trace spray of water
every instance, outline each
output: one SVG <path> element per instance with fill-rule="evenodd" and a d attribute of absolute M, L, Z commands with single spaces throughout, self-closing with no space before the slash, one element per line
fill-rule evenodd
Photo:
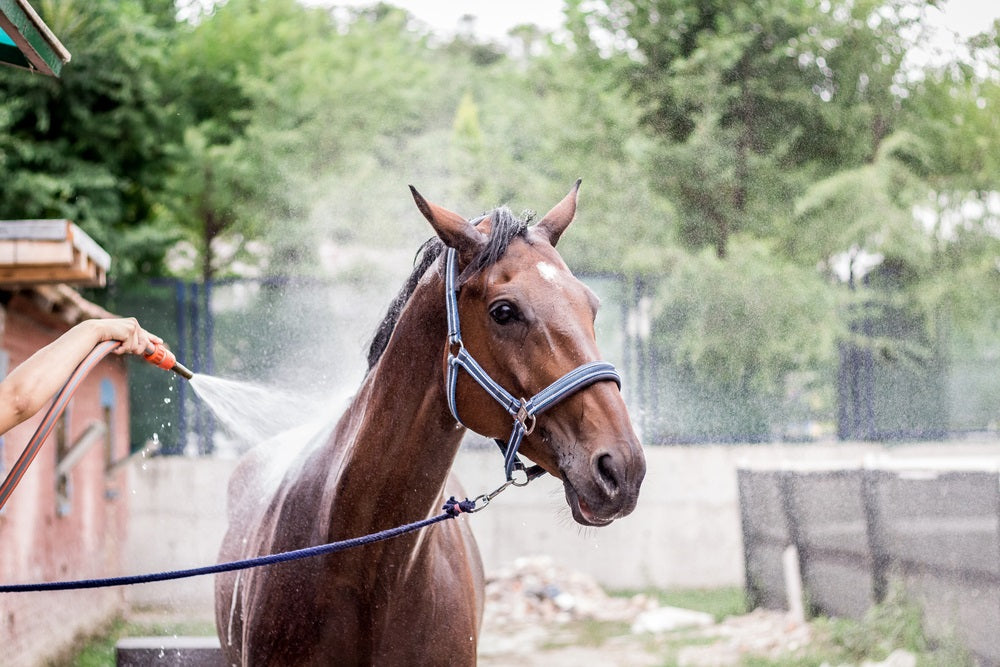
<path fill-rule="evenodd" d="M 190 385 L 200 399 L 206 403 L 228 432 L 244 449 L 271 439 L 281 433 L 315 420 L 319 416 L 329 419 L 329 400 L 318 396 L 283 390 L 273 387 L 248 382 L 225 379 L 202 374 L 195 374 L 190 381 Z"/>
<path fill-rule="evenodd" d="M 208 405 L 241 451 L 249 450 L 254 463 L 252 477 L 237 504 L 255 505 L 268 499 L 291 467 L 307 452 L 325 443 L 349 400 L 349 394 L 291 391 L 249 382 L 226 379 L 196 373 L 189 382 L 198 397 Z"/>

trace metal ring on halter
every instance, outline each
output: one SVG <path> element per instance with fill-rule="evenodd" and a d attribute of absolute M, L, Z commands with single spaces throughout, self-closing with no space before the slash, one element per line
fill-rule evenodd
<path fill-rule="evenodd" d="M 523 464 L 518 465 L 516 464 L 511 474 L 511 478 L 508 483 L 514 486 L 519 487 L 527 486 L 531 479 L 531 478 Z"/>

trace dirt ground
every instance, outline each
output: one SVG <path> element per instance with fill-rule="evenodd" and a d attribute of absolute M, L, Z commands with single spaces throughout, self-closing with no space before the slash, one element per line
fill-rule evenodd
<path fill-rule="evenodd" d="M 794 652 L 809 642 L 809 627 L 804 625 L 789 623 L 783 614 L 772 612 L 756 612 L 749 615 L 727 619 L 721 623 L 695 630 L 677 630 L 659 633 L 634 633 L 626 626 L 619 634 L 595 637 L 586 635 L 594 626 L 573 624 L 526 627 L 484 627 L 480 640 L 480 667 L 578 667 L 582 665 L 604 665 L 610 667 L 640 667 L 673 664 L 694 667 L 717 667 L 740 664 L 741 660 L 749 655 L 774 659 Z"/>
<path fill-rule="evenodd" d="M 522 558 L 490 577 L 486 590 L 486 608 L 480 640 L 479 663 L 480 667 L 579 667 L 586 664 L 607 667 L 640 667 L 670 665 L 685 667 L 721 667 L 741 664 L 746 657 L 776 660 L 798 653 L 813 640 L 811 625 L 796 621 L 786 613 L 759 609 L 747 614 L 718 620 L 705 613 L 663 606 L 648 596 L 640 594 L 629 597 L 610 596 L 590 577 L 554 563 L 549 557 Z M 915 660 L 908 654 L 880 664 L 886 667 L 915 667 Z M 128 620 L 148 624 L 165 621 L 155 615 L 137 614 Z M 206 618 L 206 627 L 211 627 L 211 618 Z"/>
<path fill-rule="evenodd" d="M 591 578 L 558 566 L 546 557 L 521 559 L 489 578 L 483 630 L 480 639 L 480 665 L 484 667 L 577 667 L 585 663 L 613 667 L 642 667 L 668 663 L 694 667 L 735 665 L 748 655 L 774 659 L 794 652 L 810 643 L 810 625 L 793 621 L 786 613 L 763 610 L 718 621 L 708 614 L 663 606 L 643 594 L 628 598 L 608 596 Z"/>

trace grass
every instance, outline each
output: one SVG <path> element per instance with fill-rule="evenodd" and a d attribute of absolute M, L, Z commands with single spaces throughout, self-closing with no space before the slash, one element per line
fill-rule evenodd
<path fill-rule="evenodd" d="M 743 589 L 736 587 L 728 587 L 712 589 L 682 589 L 672 590 L 650 589 L 616 591 L 611 594 L 627 598 L 637 594 L 644 594 L 654 599 L 662 605 L 682 608 L 711 614 L 718 622 L 729 616 L 740 615 L 747 613 L 746 597 Z"/>
<path fill-rule="evenodd" d="M 926 634 L 921 608 L 906 595 L 901 585 L 893 585 L 885 602 L 871 608 L 861 620 L 842 619 L 819 617 L 811 621 L 814 638 L 813 642 L 798 654 L 771 659 L 756 657 L 746 657 L 739 667 L 818 667 L 822 665 L 859 664 L 865 661 L 883 661 L 895 650 L 904 650 L 915 655 L 918 667 L 970 667 L 974 664 L 971 656 L 954 637 L 932 639 Z"/>
<path fill-rule="evenodd" d="M 922 613 L 919 606 L 907 597 L 901 586 L 894 586 L 885 601 L 874 607 L 860 620 L 819 617 L 810 621 L 813 639 L 810 644 L 790 654 L 772 657 L 747 655 L 742 658 L 739 667 L 820 667 L 824 665 L 860 664 L 865 661 L 883 661 L 896 649 L 906 650 L 916 657 L 918 667 L 972 667 L 972 658 L 954 637 L 930 639 L 925 631 Z M 747 613 L 744 591 L 738 587 L 701 590 L 659 590 L 619 591 L 614 595 L 629 596 L 641 593 L 654 597 L 660 604 L 707 612 L 720 621 L 728 617 Z M 715 643 L 719 639 L 681 630 L 647 637 L 642 640 L 647 651 L 658 656 L 663 667 L 675 667 L 679 651 L 685 647 Z M 628 634 L 628 628 L 610 628 L 599 630 L 581 625 L 577 630 L 579 645 L 587 643 L 580 635 L 589 631 L 595 640 L 591 645 L 599 645 L 611 637 Z"/>
<path fill-rule="evenodd" d="M 214 623 L 206 622 L 135 623 L 127 621 L 119 617 L 113 620 L 99 632 L 89 636 L 80 638 L 77 648 L 58 658 L 49 662 L 46 667 L 112 667 L 116 664 L 115 645 L 122 637 L 148 636 L 215 636 Z"/>

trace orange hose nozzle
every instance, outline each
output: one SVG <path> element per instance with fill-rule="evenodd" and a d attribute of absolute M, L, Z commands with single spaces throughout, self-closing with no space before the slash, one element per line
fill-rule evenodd
<path fill-rule="evenodd" d="M 153 348 L 144 355 L 145 360 L 154 365 L 162 369 L 168 370 L 172 370 L 177 363 L 176 356 L 171 352 L 161 343 L 152 343 Z"/>

